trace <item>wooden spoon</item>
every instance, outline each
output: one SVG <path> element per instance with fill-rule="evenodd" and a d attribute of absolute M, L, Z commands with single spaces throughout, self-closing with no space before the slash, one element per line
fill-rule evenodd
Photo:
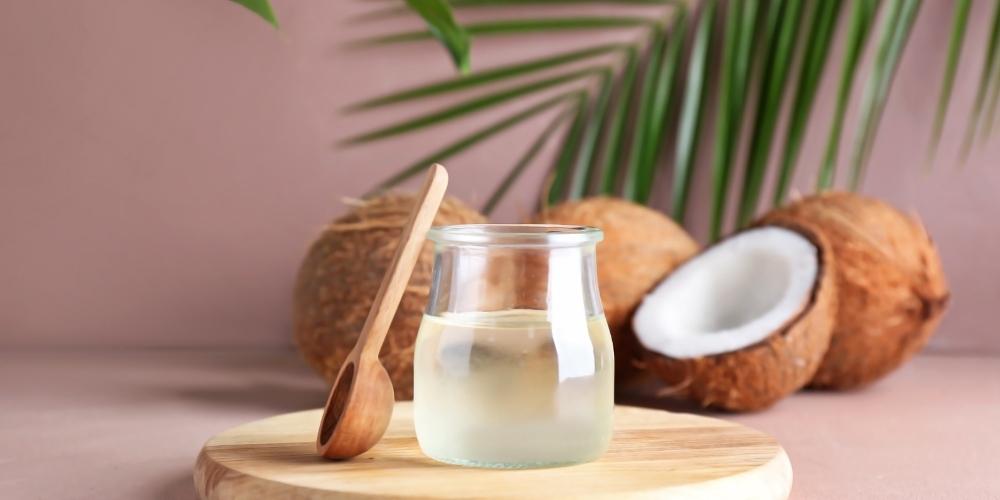
<path fill-rule="evenodd" d="M 378 355 L 390 325 L 447 187 L 448 175 L 444 167 L 434 163 L 430 168 L 412 211 L 402 232 L 400 241 L 355 347 L 345 360 L 328 400 L 317 437 L 317 450 L 321 456 L 331 459 L 348 459 L 367 451 L 381 439 L 390 421 L 394 404 L 394 394 L 391 379 L 379 360 Z"/>

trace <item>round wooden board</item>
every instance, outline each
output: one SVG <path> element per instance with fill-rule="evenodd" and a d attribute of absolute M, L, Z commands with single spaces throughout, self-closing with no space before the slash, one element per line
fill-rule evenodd
<path fill-rule="evenodd" d="M 787 499 L 793 475 L 787 455 L 777 441 L 762 432 L 715 418 L 622 406 L 615 408 L 615 434 L 609 449 L 602 458 L 592 463 L 562 468 L 522 470 L 497 470 L 453 466 L 433 461 L 422 454 L 415 437 L 411 403 L 397 403 L 388 432 L 372 450 L 352 460 L 337 463 L 317 456 L 314 442 L 322 410 L 303 411 L 260 420 L 222 432 L 206 442 L 197 460 L 194 477 L 200 497 L 207 500 L 295 498 L 304 500 L 333 499 L 521 499 L 604 499 Z"/>

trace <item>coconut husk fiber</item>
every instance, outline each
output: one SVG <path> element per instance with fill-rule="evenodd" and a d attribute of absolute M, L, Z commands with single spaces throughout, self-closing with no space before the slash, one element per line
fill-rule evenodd
<path fill-rule="evenodd" d="M 646 364 L 668 386 L 660 395 L 675 395 L 693 400 L 706 407 L 731 411 L 756 411 L 770 407 L 783 398 L 805 386 L 810 381 L 823 360 L 833 331 L 837 308 L 837 295 L 834 275 L 837 262 L 822 234 L 790 222 L 786 224 L 775 224 L 798 233 L 810 241 L 817 249 L 817 275 L 810 295 L 796 315 L 780 328 L 761 341 L 736 351 L 688 359 L 676 359 L 645 349 Z"/>
<path fill-rule="evenodd" d="M 632 329 L 632 316 L 644 296 L 671 271 L 697 253 L 700 248 L 683 228 L 663 214 L 647 207 L 617 198 L 598 197 L 565 203 L 546 210 L 534 217 L 531 222 L 538 223 L 591 226 L 601 228 L 605 235 L 604 241 L 597 245 L 597 272 L 602 304 L 614 344 L 616 367 L 616 385 L 637 381 L 643 373 L 637 365 L 642 350 Z"/>
<path fill-rule="evenodd" d="M 936 328 L 947 306 L 949 295 L 937 250 L 922 225 L 881 201 L 843 192 L 833 192 L 810 197 L 768 214 L 759 224 L 796 224 L 824 234 L 837 258 L 836 284 L 839 296 L 839 309 L 831 342 L 823 362 L 810 383 L 813 388 L 842 390 L 862 387 L 886 375 L 908 360 L 924 346 Z"/>
<path fill-rule="evenodd" d="M 295 286 L 293 302 L 294 342 L 309 365 L 330 384 L 334 383 L 342 363 L 355 344 L 398 244 L 399 238 L 414 202 L 413 195 L 387 195 L 363 203 L 325 227 L 302 263 Z M 397 400 L 410 400 L 413 394 L 413 347 L 429 294 L 433 261 L 433 244 L 428 241 L 423 248 L 391 325 L 379 357 L 391 378 Z M 453 198 L 443 200 L 434 221 L 434 225 L 485 223 L 487 219 Z"/>

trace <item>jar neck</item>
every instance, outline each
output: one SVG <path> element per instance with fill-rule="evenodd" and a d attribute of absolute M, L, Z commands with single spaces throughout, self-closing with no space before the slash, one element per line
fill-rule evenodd
<path fill-rule="evenodd" d="M 575 245 L 543 246 L 499 244 L 500 245 L 439 243 L 435 244 L 435 259 L 430 296 L 426 311 L 428 315 L 441 316 L 452 314 L 520 309 L 545 310 L 551 315 L 565 315 L 591 317 L 603 314 L 597 283 L 595 242 L 585 242 Z"/>
<path fill-rule="evenodd" d="M 493 247 L 532 248 L 557 248 L 580 247 L 596 244 L 603 239 L 603 231 L 594 227 L 545 224 L 471 224 L 467 225 L 439 226 L 431 229 L 427 237 L 439 245 L 472 245 Z"/>

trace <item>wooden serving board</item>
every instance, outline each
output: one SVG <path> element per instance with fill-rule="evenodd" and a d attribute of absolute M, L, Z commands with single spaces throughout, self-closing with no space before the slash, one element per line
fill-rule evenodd
<path fill-rule="evenodd" d="M 785 499 L 789 494 L 793 475 L 787 455 L 777 441 L 761 432 L 736 424 L 707 417 L 622 406 L 615 408 L 615 433 L 607 454 L 595 462 L 571 467 L 523 470 L 501 470 L 460 467 L 437 462 L 422 455 L 415 437 L 411 403 L 397 403 L 387 434 L 372 450 L 351 460 L 337 463 L 318 457 L 314 442 L 321 414 L 320 409 L 280 415 L 226 430 L 207 441 L 197 459 L 194 478 L 201 499 L 401 499 L 578 499 Z"/>

